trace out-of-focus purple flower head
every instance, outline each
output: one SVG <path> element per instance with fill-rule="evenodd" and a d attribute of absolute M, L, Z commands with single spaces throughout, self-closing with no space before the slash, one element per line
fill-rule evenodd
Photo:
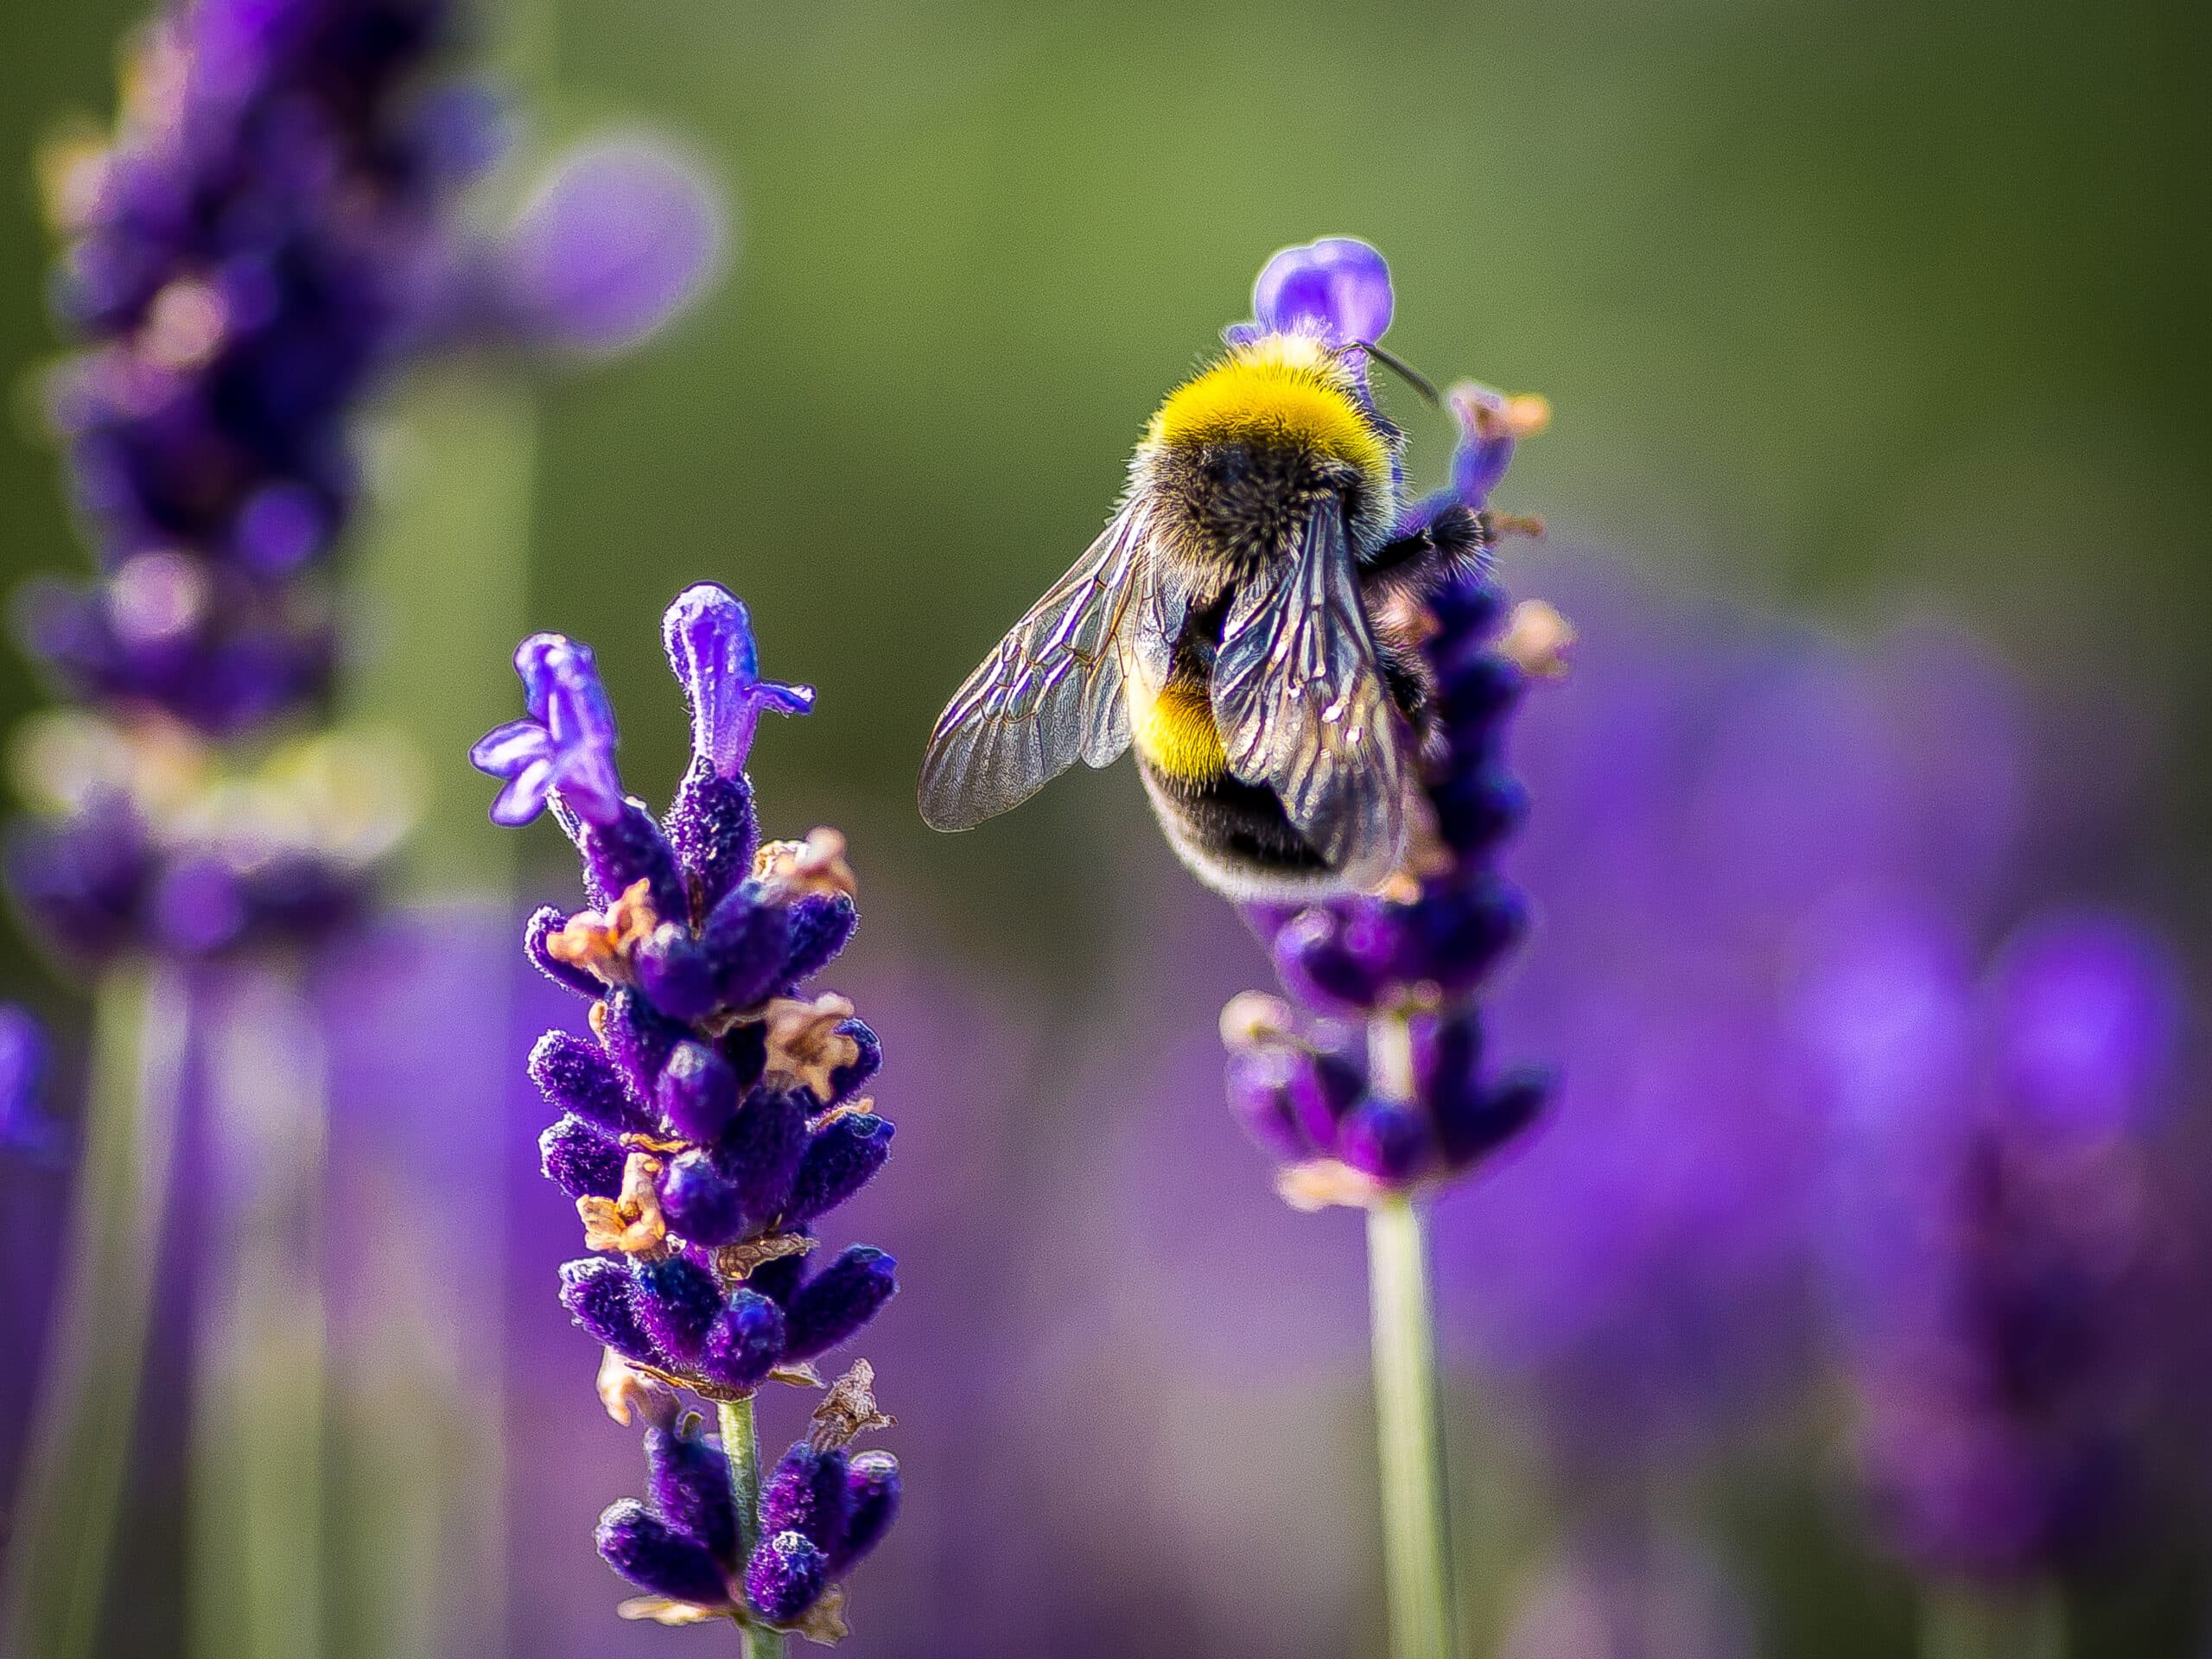
<path fill-rule="evenodd" d="M 248 770 L 237 770 L 189 728 L 152 718 L 125 729 L 88 715 L 57 711 L 28 725 L 19 745 L 22 774 L 39 810 L 10 825 L 4 862 L 11 894 L 59 959 L 89 971 L 126 952 L 200 959 L 259 950 L 313 948 L 359 918 L 374 900 L 385 860 L 412 824 L 418 791 L 410 757 L 371 734 L 336 733 L 279 746 Z"/>
<path fill-rule="evenodd" d="M 2182 1000 L 2174 953 L 2156 931 L 2107 911 L 2054 911 L 2029 918 L 1981 968 L 1950 915 L 1921 899 L 1888 898 L 1821 930 L 1799 994 L 1799 1028 L 1834 1110 L 1834 1189 L 1827 1195 L 1830 1277 L 1861 1402 L 1859 1459 L 1874 1517 L 1893 1548 L 1926 1572 L 2004 1584 L 2075 1565 L 2121 1537 L 2143 1489 L 2145 1412 L 2158 1376 L 2159 1325 L 2169 1318 L 2160 1220 L 2145 1160 L 2171 1082 Z"/>
<path fill-rule="evenodd" d="M 507 780 L 494 817 L 519 823 L 549 804 L 581 851 L 589 908 L 538 912 L 526 929 L 525 951 L 549 976 L 591 1000 L 590 1034 L 548 1031 L 531 1055 L 531 1075 L 559 1118 L 541 1138 L 543 1172 L 575 1199 L 592 1255 L 562 1269 L 562 1299 L 576 1322 L 608 1351 L 610 1409 L 638 1388 L 683 1388 L 717 1402 L 747 1397 L 769 1380 L 820 1386 L 810 1362 L 850 1341 L 896 1291 L 895 1262 L 882 1251 L 855 1244 L 810 1272 L 820 1220 L 870 1182 L 889 1156 L 893 1127 L 858 1095 L 880 1064 L 880 1045 L 844 997 L 805 989 L 853 935 L 856 883 L 836 832 L 817 829 L 806 841 L 760 843 L 746 761 L 760 709 L 804 713 L 812 694 L 763 679 L 746 608 L 718 585 L 699 584 L 679 595 L 664 617 L 664 641 L 693 712 L 694 756 L 663 819 L 623 793 L 613 771 L 613 720 L 587 648 L 556 634 L 534 636 L 516 656 L 531 718 L 496 730 L 473 753 L 478 767 Z M 779 1628 L 828 1630 L 842 1604 L 837 1580 L 886 1525 L 896 1499 L 895 1465 L 879 1458 L 837 1466 L 875 1483 L 865 1540 L 855 1516 L 760 1529 L 746 1560 L 700 1543 L 677 1548 L 670 1501 L 617 1506 L 601 1523 L 601 1552 L 656 1601 L 631 1610 L 645 1618 L 755 1618 Z M 830 1390 L 821 1410 L 864 1428 L 877 1425 L 864 1361 Z M 830 1445 L 818 1412 L 815 1451 Z"/>
<path fill-rule="evenodd" d="M 59 1155 L 65 1143 L 61 1126 L 46 1114 L 41 1096 L 47 1069 L 47 1043 L 41 1027 L 29 1011 L 15 1004 L 0 1004 L 0 1155 L 46 1162 Z"/>
<path fill-rule="evenodd" d="M 440 78 L 461 10 L 445 0 L 203 0 L 164 11 L 139 41 L 114 134 L 54 145 L 47 168 L 51 216 L 66 240 L 55 281 L 56 310 L 84 345 L 50 374 L 47 401 L 103 578 L 86 588 L 52 585 L 38 597 L 26 632 L 67 695 L 115 709 L 153 707 L 216 736 L 233 736 L 315 706 L 327 688 L 336 644 L 323 587 L 359 493 L 353 429 L 369 395 L 413 358 L 480 345 L 612 351 L 640 340 L 709 282 L 722 239 L 714 194 L 696 170 L 644 140 L 595 143 L 558 162 L 531 206 L 503 236 L 485 237 L 465 222 L 464 190 L 503 148 L 503 112 L 483 86 Z"/>
<path fill-rule="evenodd" d="M 703 168 L 664 141 L 637 134 L 614 134 L 582 142 L 556 158 L 488 261 L 493 302 L 509 334 L 533 346 L 597 353 L 624 351 L 655 332 L 709 290 L 733 250 L 728 207 Z"/>
<path fill-rule="evenodd" d="M 1476 998 L 1525 931 L 1525 904 L 1497 870 L 1497 853 L 1522 818 L 1527 795 L 1504 761 L 1505 735 L 1529 679 L 1559 673 L 1571 634 L 1550 607 L 1532 603 L 1512 612 L 1486 570 L 1472 566 L 1452 572 L 1414 620 L 1435 694 L 1421 742 L 1422 817 L 1405 865 L 1380 894 L 1308 905 L 1248 906 L 1246 917 L 1269 947 L 1289 1001 L 1255 995 L 1236 999 L 1224 1014 L 1231 1105 L 1262 1147 L 1285 1163 L 1283 1193 L 1297 1205 L 1360 1204 L 1464 1174 L 1522 1133 L 1541 1109 L 1548 1084 L 1533 1071 L 1495 1074 Z M 1341 238 L 1276 256 L 1255 295 L 1262 326 L 1388 324 L 1388 274 L 1372 248 Z M 1484 505 L 1446 490 L 1405 517 L 1400 534 L 1422 534 L 1450 513 L 1465 520 Z"/>
<path fill-rule="evenodd" d="M 1680 1453 L 1746 1425 L 1808 1376 L 1815 1339 L 1820 1116 L 1810 1103 L 1804 1048 L 1784 987 L 1805 938 L 1846 896 L 1881 884 L 1936 895 L 1966 927 L 1996 902 L 2024 808 L 2020 694 L 1986 652 L 1957 632 L 1917 625 L 1853 648 L 1745 609 L 1666 595 L 1587 552 L 1516 554 L 1516 575 L 1557 600 L 1591 645 L 1564 694 L 1534 700 L 1523 715 L 1515 753 L 1541 810 L 1508 852 L 1508 874 L 1537 895 L 1543 947 L 1523 961 L 1489 1009 L 1499 1044 L 1553 1058 L 1561 1072 L 1560 1104 L 1548 1132 L 1485 1183 L 1479 1202 L 1440 1207 L 1436 1230 L 1444 1334 L 1500 1386 L 1527 1396 L 1558 1458 L 1600 1448 L 1608 1471 Z M 1917 1035 L 1899 1034 L 1899 1052 L 1930 1052 Z"/>

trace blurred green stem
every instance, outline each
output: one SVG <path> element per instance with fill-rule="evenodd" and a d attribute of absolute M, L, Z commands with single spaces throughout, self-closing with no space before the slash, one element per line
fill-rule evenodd
<path fill-rule="evenodd" d="M 1931 1585 L 1923 1592 L 1920 1659 L 2065 1659 L 2068 1645 L 2063 1596 L 2056 1586 L 2044 1583 L 2014 1591 L 1992 1592 L 1956 1585 Z"/>
<path fill-rule="evenodd" d="M 190 1651 L 208 1659 L 311 1659 L 326 1649 L 327 1332 L 322 1282 L 327 1080 L 317 1018 L 295 968 L 270 963 L 222 969 L 210 1037 L 207 1109 L 212 1182 L 220 1198 L 206 1242 L 209 1293 L 194 1370 Z"/>
<path fill-rule="evenodd" d="M 1382 1522 L 1391 1659 L 1454 1659 L 1453 1608 L 1445 1510 L 1432 1319 L 1422 1216 L 1409 1198 L 1394 1194 L 1369 1210 L 1370 1288 Z"/>
<path fill-rule="evenodd" d="M 0 1610 L 0 1651 L 25 1659 L 82 1659 L 94 1652 L 137 1414 L 164 1216 L 168 1209 L 187 1052 L 186 995 L 174 969 L 133 963 L 111 969 L 97 988 L 83 1158 L 66 1245 L 44 1378 L 31 1433 Z"/>
<path fill-rule="evenodd" d="M 733 1478 L 740 1531 L 738 1555 L 741 1573 L 760 1540 L 760 1470 L 753 1396 L 748 1395 L 736 1401 L 721 1402 L 718 1407 L 720 1432 Z M 780 1659 L 786 1650 L 783 1637 L 749 1622 L 743 1626 L 744 1659 Z"/>

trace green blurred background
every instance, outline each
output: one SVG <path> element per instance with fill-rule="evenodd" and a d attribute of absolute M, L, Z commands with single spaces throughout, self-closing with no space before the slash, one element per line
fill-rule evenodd
<path fill-rule="evenodd" d="M 444 750 L 508 713 L 513 690 L 495 642 L 523 625 L 568 628 L 598 643 L 621 708 L 662 698 L 654 619 L 684 581 L 716 575 L 753 602 L 771 666 L 824 689 L 808 742 L 768 746 L 764 785 L 796 819 L 832 818 L 979 950 L 1079 936 L 1104 898 L 1090 855 L 1137 829 L 1142 810 L 1124 778 L 1083 778 L 969 837 L 931 837 L 909 806 L 919 745 L 945 693 L 1102 523 L 1149 406 L 1243 307 L 1255 265 L 1274 246 L 1330 232 L 1362 233 L 1389 253 L 1402 296 L 1392 344 L 1429 372 L 1547 391 L 1559 417 L 1516 469 L 1507 505 L 1546 513 L 1557 533 L 1695 584 L 1802 601 L 1852 620 L 1942 594 L 2033 667 L 2065 682 L 2124 681 L 2130 702 L 2194 730 L 2206 702 L 2207 325 L 2212 250 L 2196 149 L 2209 23 L 2197 7 L 1726 3 L 1317 6 L 753 5 L 702 0 L 541 0 L 493 26 L 529 83 L 533 147 L 620 113 L 679 134 L 734 186 L 741 245 L 731 281 L 658 350 L 556 386 L 543 404 L 534 567 L 520 614 L 467 619 L 483 641 L 378 692 Z M 111 105 L 114 41 L 135 3 L 13 8 L 0 54 L 0 156 L 25 156 L 56 115 Z M 0 575 L 78 563 L 48 454 L 21 418 L 0 446 Z M 0 224 L 0 365 L 19 377 L 52 347 L 38 300 L 47 255 L 26 161 Z M 471 776 L 438 770 L 439 868 L 500 857 Z M 2189 861 L 2212 809 L 2202 763 L 2172 779 L 2145 852 Z M 652 794 L 680 764 L 677 723 L 632 717 L 627 769 Z M 33 704 L 35 689 L 15 654 L 0 655 L 0 719 Z M 1403 410 L 1435 465 L 1447 437 L 1438 421 Z M 1083 964 L 1038 950 L 1037 972 L 1077 979 Z"/>

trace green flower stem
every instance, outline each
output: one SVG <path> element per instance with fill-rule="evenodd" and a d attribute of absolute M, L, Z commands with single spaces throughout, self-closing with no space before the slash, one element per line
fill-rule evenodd
<path fill-rule="evenodd" d="M 322 1571 L 329 1527 L 327 1330 L 322 1280 L 327 1086 L 318 1018 L 292 967 L 257 963 L 219 970 L 209 1046 L 207 1108 L 211 1161 L 225 1198 L 207 1238 L 210 1295 L 197 1345 L 193 1420 L 190 1652 L 213 1659 L 312 1659 L 327 1649 L 329 1598 Z"/>
<path fill-rule="evenodd" d="M 1454 1659 L 1453 1610 L 1437 1402 L 1433 1325 L 1422 1216 L 1409 1198 L 1397 1194 L 1378 1203 L 1369 1211 L 1370 1289 L 1382 1522 L 1391 1659 Z"/>
<path fill-rule="evenodd" d="M 2063 1599 L 2056 1586 L 2046 1583 L 2010 1592 L 1990 1592 L 1959 1586 L 1930 1586 L 1923 1594 L 1919 1648 L 1921 1659 L 2066 1659 L 2068 1643 Z"/>
<path fill-rule="evenodd" d="M 736 1401 L 721 1402 L 718 1407 L 720 1433 L 732 1474 L 739 1526 L 739 1559 L 741 1573 L 760 1541 L 760 1466 L 753 1395 L 747 1395 Z M 783 1637 L 749 1620 L 743 1626 L 745 1659 L 782 1659 L 786 1650 Z"/>
<path fill-rule="evenodd" d="M 181 1096 L 188 1059 L 185 992 L 174 970 L 131 963 L 111 969 L 97 989 L 84 1149 L 41 1391 L 36 1406 L 0 1603 L 0 1651 L 28 1659 L 83 1659 L 95 1651 L 139 1394 L 163 1220 L 168 1211 Z"/>

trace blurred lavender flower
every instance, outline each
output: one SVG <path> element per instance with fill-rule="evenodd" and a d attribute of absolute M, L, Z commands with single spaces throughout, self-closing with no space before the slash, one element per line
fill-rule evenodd
<path fill-rule="evenodd" d="M 1547 1084 L 1531 1071 L 1492 1077 L 1474 997 L 1525 931 L 1523 901 L 1495 872 L 1496 853 L 1522 817 L 1524 793 L 1503 761 L 1504 733 L 1529 678 L 1558 672 L 1568 636 L 1548 607 L 1523 607 L 1508 629 L 1504 597 L 1485 573 L 1460 574 L 1428 601 L 1421 648 L 1435 684 L 1434 729 L 1423 744 L 1424 785 L 1430 821 L 1408 867 L 1383 894 L 1301 906 L 1248 906 L 1245 915 L 1268 945 L 1292 1003 L 1257 995 L 1236 999 L 1223 1014 L 1231 1105 L 1262 1147 L 1287 1163 L 1282 1191 L 1300 1205 L 1361 1202 L 1462 1174 L 1518 1135 L 1541 1109 Z M 1379 340 L 1392 310 L 1389 270 L 1376 250 L 1353 238 L 1330 238 L 1276 255 L 1255 287 L 1255 322 L 1231 327 L 1232 340 L 1258 330 L 1307 329 L 1334 342 Z M 1539 430 L 1548 416 L 1541 398 L 1509 399 L 1469 384 L 1453 392 L 1464 423 L 1452 488 L 1408 510 L 1397 533 L 1417 536 L 1446 512 L 1481 512 L 1510 454 L 1513 435 Z"/>
<path fill-rule="evenodd" d="M 1891 900 L 1826 929 L 1800 994 L 1800 1029 L 1830 1094 L 1839 1144 L 1830 1268 L 1862 1409 L 1860 1458 L 1876 1519 L 1895 1549 L 1930 1575 L 2012 1587 L 2077 1564 L 2114 1542 L 2145 1485 L 2144 1429 L 2166 1310 L 2161 1230 L 2147 1162 L 2175 1052 L 2182 1000 L 2173 953 L 2155 931 L 2111 912 L 2053 912 L 2029 919 L 1979 973 L 1954 919 L 1942 908 Z"/>
<path fill-rule="evenodd" d="M 896 1290 L 894 1261 L 857 1244 L 809 1274 L 816 1223 L 869 1182 L 888 1156 L 893 1128 L 856 1094 L 880 1065 L 880 1045 L 843 997 L 801 990 L 843 947 L 855 928 L 855 880 L 836 832 L 818 829 L 804 842 L 760 842 L 745 763 L 760 710 L 804 713 L 811 690 L 761 679 L 746 607 L 723 588 L 701 583 L 677 597 L 664 620 L 668 655 L 693 711 L 693 759 L 664 820 L 622 791 L 614 767 L 615 724 L 589 650 L 557 634 L 533 636 L 516 653 L 529 716 L 488 734 L 471 759 L 505 784 L 493 817 L 517 824 L 550 806 L 582 854 L 589 910 L 538 912 L 526 930 L 526 953 L 550 978 L 591 999 L 591 1038 L 549 1031 L 531 1055 L 531 1074 L 560 1118 L 541 1139 L 543 1171 L 575 1200 L 594 1255 L 562 1269 L 563 1305 L 609 1352 L 601 1388 L 617 1420 L 645 1411 L 654 1500 L 615 1505 L 601 1522 L 601 1554 L 649 1596 L 625 1613 L 678 1622 L 715 1615 L 830 1637 L 842 1630 L 840 1579 L 887 1527 L 899 1497 L 895 1462 L 845 1456 L 854 1434 L 880 1426 L 864 1361 L 829 1392 L 810 1441 L 792 1449 L 767 1483 L 760 1515 L 729 1515 L 729 1471 L 662 1396 L 677 1385 L 722 1405 L 743 1405 L 747 1445 L 722 1451 L 750 1459 L 750 1398 L 765 1381 L 818 1383 L 808 1363 L 852 1339 Z"/>
<path fill-rule="evenodd" d="M 499 107 L 479 88 L 436 79 L 465 9 L 448 0 L 179 0 L 137 41 L 115 133 L 54 146 L 46 167 L 51 215 L 67 241 L 54 283 L 56 312 L 83 344 L 49 375 L 47 404 L 100 575 L 89 586 L 40 579 L 20 596 L 21 632 L 64 696 L 100 711 L 124 741 L 154 747 L 241 740 L 322 708 L 342 645 L 330 568 L 358 505 L 355 429 L 372 396 L 410 360 L 476 344 L 612 350 L 641 340 L 708 280 L 720 242 L 719 211 L 700 176 L 643 141 L 587 149 L 556 167 L 534 204 L 503 238 L 485 238 L 463 223 L 462 193 L 503 146 Z M 313 941 L 359 907 L 367 871 L 272 824 L 232 822 L 215 842 L 181 834 L 128 792 L 101 791 L 19 838 L 10 861 L 13 883 L 60 950 L 94 962 L 126 944 L 199 953 L 248 941 Z"/>
<path fill-rule="evenodd" d="M 0 1004 L 0 1158 L 15 1157 L 45 1162 L 57 1155 L 63 1145 L 60 1126 L 45 1116 L 41 1097 L 47 1059 L 45 1036 L 35 1019 L 27 1010 L 12 1004 Z"/>
<path fill-rule="evenodd" d="M 1759 1649 L 1743 1595 L 1714 1563 L 1678 1541 L 1604 1533 L 1577 1540 L 1545 1565 L 1521 1601 L 1499 1652 L 1500 1659 L 1747 1659 Z"/>
<path fill-rule="evenodd" d="M 1502 989 L 1491 1011 L 1501 1041 L 1559 1058 L 1563 1092 L 1554 1127 L 1485 1186 L 1482 1206 L 1444 1206 L 1437 1217 L 1444 1329 L 1456 1347 L 1526 1405 L 1577 1493 L 1622 1496 L 1662 1463 L 1752 1425 L 1811 1376 L 1818 1326 L 1815 1260 L 1821 1133 L 1783 988 L 1816 918 L 1851 893 L 1884 887 L 1922 893 L 1965 918 L 1991 912 L 2014 880 L 2025 787 L 2025 713 L 2018 687 L 1982 647 L 1955 632 L 1917 624 L 1859 648 L 1736 607 L 1674 598 L 1583 551 L 1552 559 L 1534 552 L 1516 570 L 1559 600 L 1596 648 L 1577 665 L 1573 693 L 1532 705 L 1520 738 L 1530 790 L 1548 804 L 1511 849 L 1510 874 L 1542 895 L 1545 943 Z"/>

